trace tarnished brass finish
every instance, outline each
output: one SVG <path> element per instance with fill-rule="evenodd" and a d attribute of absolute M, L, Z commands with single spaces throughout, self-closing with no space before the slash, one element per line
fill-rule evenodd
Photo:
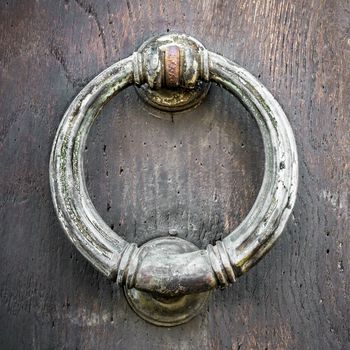
<path fill-rule="evenodd" d="M 206 303 L 210 294 L 210 291 L 170 297 L 166 297 L 161 293 L 150 293 L 141 291 L 135 288 L 129 289 L 124 285 L 124 291 L 127 299 L 130 305 L 135 312 L 144 319 L 154 324 L 164 326 L 173 326 L 187 322 L 198 314 Z M 198 251 L 198 248 L 192 243 L 176 237 L 165 237 L 155 239 L 148 242 L 140 248 L 139 254 L 142 254 L 144 259 L 147 255 L 151 259 L 155 257 L 161 261 L 162 259 L 166 260 L 166 257 L 176 254 L 183 254 Z M 147 279 L 147 276 L 142 277 Z"/>
<path fill-rule="evenodd" d="M 270 249 L 282 232 L 295 203 L 298 178 L 298 161 L 295 141 L 291 127 L 281 107 L 265 87 L 245 69 L 217 54 L 208 51 L 196 40 L 185 35 L 171 34 L 149 40 L 133 55 L 112 65 L 95 78 L 79 93 L 66 112 L 58 129 L 51 154 L 50 167 L 50 182 L 53 201 L 59 219 L 65 232 L 81 253 L 100 271 L 124 287 L 130 304 L 139 315 L 154 324 L 167 326 L 179 324 L 188 321 L 201 309 L 207 299 L 209 291 L 217 287 L 226 287 L 257 263 Z M 163 238 L 147 243 L 139 247 L 134 243 L 127 242 L 107 225 L 95 209 L 88 194 L 85 181 L 83 158 L 88 133 L 99 111 L 118 92 L 133 84 L 140 86 L 139 91 L 146 101 L 162 109 L 177 110 L 195 105 L 207 92 L 209 80 L 214 81 L 239 98 L 255 119 L 261 131 L 265 152 L 265 173 L 260 192 L 250 212 L 240 225 L 226 237 L 201 250 L 181 239 Z"/>
<path fill-rule="evenodd" d="M 208 56 L 208 51 L 196 40 L 187 35 L 175 34 L 169 34 L 152 38 L 144 43 L 134 55 L 134 70 L 137 72 L 135 82 L 137 86 L 137 91 L 145 102 L 158 109 L 168 111 L 177 112 L 196 107 L 206 95 L 210 86 L 209 79 Z"/>

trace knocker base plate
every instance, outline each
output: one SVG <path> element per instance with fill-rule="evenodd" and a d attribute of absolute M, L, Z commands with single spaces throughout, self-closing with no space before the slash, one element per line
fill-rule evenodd
<path fill-rule="evenodd" d="M 193 294 L 170 298 L 167 298 L 140 291 L 136 289 L 128 289 L 124 287 L 125 296 L 131 307 L 140 317 L 154 325 L 168 327 L 179 325 L 187 322 L 200 313 L 207 304 L 210 292 L 206 292 Z M 172 237 L 165 237 L 152 240 L 146 243 L 143 247 L 152 247 L 152 253 L 154 254 L 167 252 L 169 254 L 175 254 L 180 252 L 185 253 L 194 251 L 199 249 L 193 244 L 180 238 Z"/>

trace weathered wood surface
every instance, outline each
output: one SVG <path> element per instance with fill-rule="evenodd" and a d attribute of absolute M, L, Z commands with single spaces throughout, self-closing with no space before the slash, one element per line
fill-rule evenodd
<path fill-rule="evenodd" d="M 147 1 L 0 1 L 0 159 L 1 165 L 0 194 L 0 349 L 346 349 L 350 347 L 349 253 L 350 249 L 349 190 L 350 165 L 349 112 L 350 5 L 348 1 L 203 1 L 199 2 Z M 185 32 L 197 38 L 210 49 L 236 61 L 260 79 L 281 103 L 295 132 L 300 161 L 300 179 L 299 194 L 293 216 L 279 242 L 260 264 L 227 290 L 214 292 L 207 311 L 188 324 L 171 329 L 158 328 L 146 323 L 131 311 L 119 289 L 97 272 L 77 253 L 60 228 L 51 203 L 48 179 L 48 159 L 55 131 L 64 112 L 76 94 L 92 77 L 117 60 L 128 55 L 148 37 L 167 30 Z M 102 217 L 119 233 L 130 241 L 144 242 L 153 237 L 174 233 L 202 247 L 232 230 L 247 213 L 257 194 L 262 177 L 263 157 L 261 138 L 255 124 L 237 100 L 214 85 L 203 104 L 197 109 L 186 114 L 161 119 L 153 117 L 132 88 L 115 97 L 105 109 L 91 132 L 86 153 L 87 175 L 91 196 Z"/>

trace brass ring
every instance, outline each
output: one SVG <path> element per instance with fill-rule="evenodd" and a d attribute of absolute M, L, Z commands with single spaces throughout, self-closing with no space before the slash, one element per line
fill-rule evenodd
<path fill-rule="evenodd" d="M 280 235 L 291 213 L 296 197 L 298 177 L 298 161 L 295 141 L 291 127 L 281 107 L 264 86 L 246 70 L 226 58 L 207 50 L 193 38 L 177 34 L 170 34 L 155 39 L 151 50 L 147 47 L 120 61 L 105 70 L 84 87 L 69 107 L 60 124 L 53 145 L 50 162 L 50 180 L 52 196 L 56 212 L 66 234 L 80 252 L 100 271 L 110 278 L 116 278 L 120 285 L 165 298 L 178 298 L 189 294 L 206 292 L 216 287 L 225 287 L 251 268 L 271 247 Z M 179 249 L 170 254 L 163 251 L 158 243 L 138 247 L 133 243 L 128 243 L 109 227 L 96 211 L 88 194 L 84 174 L 83 156 L 86 140 L 91 126 L 102 107 L 121 90 L 133 84 L 147 84 L 152 87 L 160 87 L 167 83 L 169 88 L 180 86 L 192 89 L 197 83 L 214 81 L 239 98 L 256 120 L 263 138 L 265 157 L 265 167 L 262 185 L 252 209 L 240 225 L 228 236 L 203 250 L 186 249 L 188 242 L 180 239 L 173 240 Z M 167 53 L 170 60 L 165 67 L 160 53 Z M 161 320 L 148 320 L 153 323 L 162 324 Z M 186 322 L 190 317 L 173 324 Z"/>

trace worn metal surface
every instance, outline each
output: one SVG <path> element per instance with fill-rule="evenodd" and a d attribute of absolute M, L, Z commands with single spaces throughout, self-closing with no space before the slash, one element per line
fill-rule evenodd
<path fill-rule="evenodd" d="M 55 209 L 64 230 L 72 242 L 91 263 L 108 277 L 117 279 L 119 285 L 170 298 L 175 298 L 188 294 L 206 292 L 218 286 L 226 287 L 254 265 L 272 246 L 283 230 L 295 203 L 298 179 L 298 163 L 294 136 L 286 116 L 277 102 L 262 84 L 244 69 L 236 64 L 197 45 L 195 40 L 185 35 L 171 34 L 159 37 L 129 57 L 108 68 L 90 82 L 78 95 L 65 113 L 54 140 L 50 162 L 50 185 Z M 256 120 L 262 134 L 265 153 L 265 166 L 264 177 L 259 194 L 250 212 L 240 225 L 222 241 L 217 241 L 213 247 L 210 243 L 206 250 L 191 252 L 152 254 L 143 255 L 135 243 L 128 244 L 107 225 L 94 208 L 86 187 L 83 158 L 89 131 L 98 113 L 110 98 L 132 83 L 141 85 L 146 82 L 151 89 L 160 88 L 164 85 L 169 88 L 176 86 L 194 87 L 199 79 L 206 81 L 215 81 L 239 98 Z M 161 324 L 161 319 L 156 317 L 156 324 Z M 146 309 L 150 307 L 150 303 L 143 303 Z M 154 308 L 147 313 L 156 313 Z M 174 318 L 172 325 L 177 324 Z"/>
<path fill-rule="evenodd" d="M 194 293 L 170 297 L 166 296 L 162 292 L 155 294 L 140 291 L 135 288 L 131 289 L 124 287 L 124 291 L 128 301 L 132 308 L 139 316 L 151 323 L 160 326 L 166 326 L 166 327 L 179 325 L 187 322 L 200 313 L 207 303 L 210 292 Z M 145 268 L 149 278 L 160 278 L 154 271 L 154 261 L 159 260 L 162 264 L 158 274 L 166 273 L 173 276 L 174 272 L 168 266 L 168 271 L 164 271 L 164 268 L 167 264 L 167 258 L 173 254 L 179 255 L 199 250 L 194 244 L 177 237 L 161 237 L 149 241 L 141 247 L 139 254 L 144 259 L 146 255 L 152 256 L 150 260 L 152 265 Z M 193 280 L 193 275 L 189 277 Z M 173 279 L 175 285 L 177 281 Z"/>
<path fill-rule="evenodd" d="M 0 109 L 1 217 L 0 274 L 0 349 L 240 349 L 349 349 L 349 201 L 349 87 L 348 1 L 205 1 L 199 2 L 155 1 L 12 1 L 0 2 Z M 89 264 L 63 234 L 53 209 L 48 181 L 48 162 L 54 136 L 63 114 L 79 91 L 96 75 L 115 62 L 130 55 L 146 38 L 166 30 L 190 33 L 212 50 L 235 61 L 259 78 L 280 103 L 287 115 L 295 132 L 300 163 L 300 181 L 296 205 L 285 232 L 267 256 L 254 268 L 229 288 L 212 294 L 206 311 L 186 324 L 169 329 L 152 326 L 137 316 L 128 305 L 122 291 Z M 253 204 L 261 185 L 264 157 L 261 137 L 257 126 L 235 97 L 213 84 L 208 96 L 196 110 L 159 120 L 152 117 L 133 89 L 126 89 L 107 104 L 90 132 L 85 155 L 87 184 L 93 203 L 103 219 L 127 241 L 142 244 L 152 238 L 173 234 L 192 242 L 203 249 L 206 245 L 226 236 L 244 219 Z"/>
<path fill-rule="evenodd" d="M 184 111 L 196 107 L 206 96 L 210 87 L 207 57 L 205 48 L 199 41 L 187 35 L 174 33 L 169 35 L 158 35 L 149 39 L 141 45 L 138 51 L 134 53 L 134 61 L 135 83 L 140 87 L 136 90 L 142 98 L 149 104 L 155 107 L 159 110 L 174 112 Z M 204 79 L 199 79 L 201 74 Z M 160 114 L 156 110 L 155 115 Z M 206 67 L 206 71 L 202 70 Z"/>

